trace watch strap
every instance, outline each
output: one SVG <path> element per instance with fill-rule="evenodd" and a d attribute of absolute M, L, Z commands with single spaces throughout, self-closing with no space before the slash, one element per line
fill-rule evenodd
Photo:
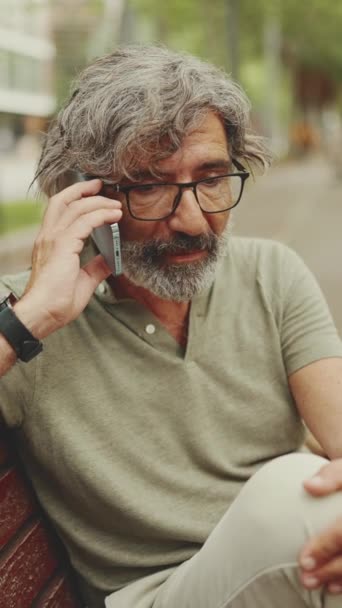
<path fill-rule="evenodd" d="M 43 346 L 41 342 L 30 333 L 23 323 L 19 320 L 14 311 L 9 305 L 0 310 L 0 332 L 5 338 L 15 351 L 18 358 L 25 362 L 29 361 L 43 350 Z"/>

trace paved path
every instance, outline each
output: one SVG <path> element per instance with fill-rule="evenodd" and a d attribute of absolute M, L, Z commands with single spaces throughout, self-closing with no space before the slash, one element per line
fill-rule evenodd
<path fill-rule="evenodd" d="M 298 163 L 293 162 L 274 168 L 254 183 L 250 180 L 248 191 L 235 212 L 234 221 L 236 234 L 272 238 L 288 244 L 300 254 L 317 277 L 328 301 L 339 330 L 342 336 L 342 241 L 341 237 L 342 221 L 342 182 L 338 182 L 327 163 L 321 159 L 313 159 Z M 31 248 L 37 228 L 17 234 L 0 241 L 0 273 L 13 272 L 29 265 Z"/>
<path fill-rule="evenodd" d="M 342 241 L 341 237 L 342 221 L 342 181 L 338 181 L 335 175 L 326 162 L 321 159 L 312 159 L 298 164 L 292 163 L 274 168 L 265 176 L 258 179 L 256 183 L 249 185 L 247 196 L 243 198 L 235 214 L 235 233 L 276 239 L 288 244 L 300 254 L 317 278 L 327 299 L 339 330 L 342 336 Z"/>

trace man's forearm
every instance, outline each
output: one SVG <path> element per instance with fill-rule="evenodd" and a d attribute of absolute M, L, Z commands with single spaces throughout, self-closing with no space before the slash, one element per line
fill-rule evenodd
<path fill-rule="evenodd" d="M 5 338 L 0 334 L 0 377 L 4 376 L 14 365 L 17 359 L 16 354 L 13 348 L 9 344 Z"/>

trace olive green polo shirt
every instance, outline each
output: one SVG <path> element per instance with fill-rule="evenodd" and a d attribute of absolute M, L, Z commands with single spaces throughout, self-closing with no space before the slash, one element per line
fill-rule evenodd
<path fill-rule="evenodd" d="M 101 284 L 82 315 L 76 321 L 44 340 L 44 352 L 29 364 L 17 363 L 0 382 L 1 413 L 8 424 L 14 428 L 19 449 L 40 500 L 66 545 L 76 570 L 103 596 L 145 575 L 179 564 L 197 552 L 246 481 L 265 461 L 301 448 L 304 428 L 288 388 L 287 375 L 318 359 L 342 355 L 342 346 L 323 297 L 312 275 L 295 253 L 279 243 L 253 239 L 231 238 L 228 255 L 220 261 L 212 288 L 192 300 L 188 343 L 185 351 L 148 310 L 133 300 L 117 300 L 106 283 Z M 18 295 L 22 294 L 28 274 L 2 278 L 0 293 L 11 289 Z"/>

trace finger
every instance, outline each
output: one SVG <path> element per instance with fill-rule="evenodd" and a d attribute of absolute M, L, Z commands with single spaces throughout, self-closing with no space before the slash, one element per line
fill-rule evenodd
<path fill-rule="evenodd" d="M 102 182 L 99 178 L 94 180 L 78 182 L 66 188 L 52 197 L 49 201 L 43 220 L 43 224 L 51 226 L 55 225 L 59 218 L 65 211 L 66 207 L 72 202 L 91 196 L 97 195 L 102 186 Z"/>
<path fill-rule="evenodd" d="M 323 496 L 342 489 L 342 459 L 337 459 L 325 465 L 312 477 L 304 481 L 304 487 L 309 493 L 315 496 Z"/>
<path fill-rule="evenodd" d="M 342 579 L 338 580 L 340 581 L 330 583 L 328 586 L 328 591 L 333 594 L 341 594 L 342 592 Z"/>
<path fill-rule="evenodd" d="M 321 568 L 311 572 L 310 573 L 306 572 L 302 573 L 301 576 L 302 583 L 308 588 L 316 588 L 323 585 L 329 585 L 327 584 L 337 583 L 342 581 L 342 557 L 340 556 L 335 558 Z"/>
<path fill-rule="evenodd" d="M 84 298 L 84 301 L 89 301 L 90 298 L 99 284 L 111 274 L 111 270 L 105 261 L 102 255 L 98 255 L 85 265 L 81 270 L 77 285 L 77 291 L 81 299 Z"/>
<path fill-rule="evenodd" d="M 342 553 L 342 518 L 339 518 L 334 524 L 320 534 L 314 537 L 306 544 L 301 552 L 299 560 L 300 565 L 304 570 L 313 571 L 336 556 Z"/>
<path fill-rule="evenodd" d="M 92 230 L 105 224 L 110 224 L 119 222 L 122 216 L 122 211 L 119 209 L 99 209 L 78 218 L 65 232 L 65 237 L 71 240 L 77 239 L 83 241 L 90 236 Z"/>
<path fill-rule="evenodd" d="M 98 285 L 111 274 L 111 270 L 101 255 L 98 255 L 84 266 L 80 271 L 75 290 L 77 294 L 77 305 L 73 316 L 76 317 L 79 315 L 80 311 L 84 309 L 95 291 Z"/>
<path fill-rule="evenodd" d="M 110 199 L 100 196 L 93 196 L 86 198 L 70 203 L 65 213 L 61 217 L 56 227 L 59 231 L 67 228 L 71 225 L 79 218 L 99 209 L 108 209 L 110 210 L 122 208 L 122 203 L 119 201 Z"/>
<path fill-rule="evenodd" d="M 66 188 L 62 191 L 53 197 L 53 199 L 57 199 L 60 204 L 68 205 L 72 202 L 79 199 L 97 194 L 102 186 L 102 181 L 97 178 L 92 180 L 86 181 L 77 182 Z"/>

